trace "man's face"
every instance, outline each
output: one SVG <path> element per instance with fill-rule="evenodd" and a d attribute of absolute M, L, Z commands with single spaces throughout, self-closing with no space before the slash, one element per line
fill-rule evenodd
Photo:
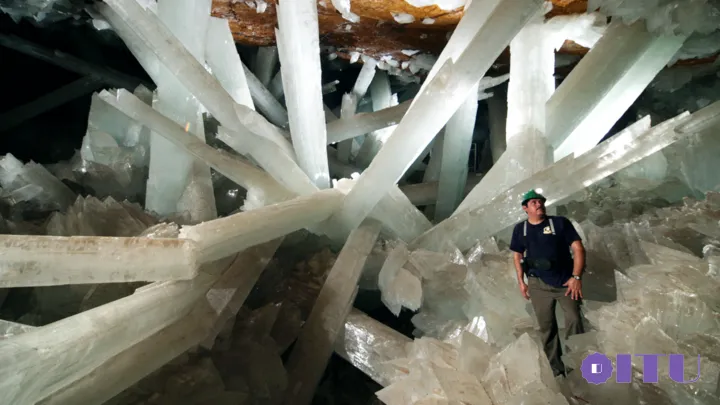
<path fill-rule="evenodd" d="M 545 215 L 545 206 L 543 200 L 539 199 L 532 199 L 527 202 L 527 205 L 523 207 L 524 211 L 530 216 L 540 216 Z"/>

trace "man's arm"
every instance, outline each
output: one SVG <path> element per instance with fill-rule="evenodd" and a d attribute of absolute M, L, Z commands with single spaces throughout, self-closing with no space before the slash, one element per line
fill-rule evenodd
<path fill-rule="evenodd" d="M 583 244 L 581 240 L 576 240 L 571 244 L 571 248 L 573 253 L 573 276 L 581 276 L 583 271 L 585 267 L 585 250 Z"/>
<path fill-rule="evenodd" d="M 524 283 L 524 273 L 523 271 L 521 262 L 523 258 L 522 254 L 517 252 L 513 252 L 513 256 L 515 268 L 516 269 L 517 277 L 519 283 Z"/>

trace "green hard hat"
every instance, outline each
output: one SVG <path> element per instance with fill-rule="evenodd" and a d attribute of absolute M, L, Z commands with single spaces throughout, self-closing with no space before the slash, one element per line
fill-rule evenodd
<path fill-rule="evenodd" d="M 534 199 L 540 199 L 544 202 L 547 199 L 542 195 L 538 193 L 534 190 L 530 190 L 523 195 L 522 199 L 522 203 L 523 207 L 529 200 Z"/>

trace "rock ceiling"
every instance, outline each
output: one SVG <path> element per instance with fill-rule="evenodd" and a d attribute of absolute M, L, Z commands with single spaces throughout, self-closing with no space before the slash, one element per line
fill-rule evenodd
<path fill-rule="evenodd" d="M 389 56 L 401 62 L 409 59 L 401 50 L 417 50 L 438 55 L 447 41 L 448 36 L 463 15 L 462 9 L 451 11 L 443 10 L 436 6 L 415 7 L 402 0 L 351 0 L 351 10 L 361 18 L 356 24 L 344 19 L 333 6 L 330 0 L 318 0 L 318 8 L 321 45 L 335 47 L 338 56 L 349 59 L 350 52 L 358 52 L 379 59 L 383 56 Z M 276 8 L 277 0 L 250 0 L 213 0 L 212 14 L 217 17 L 228 19 L 237 42 L 245 45 L 264 46 L 273 45 L 275 41 L 274 31 L 277 19 Z M 587 0 L 552 0 L 553 8 L 548 17 L 559 15 L 583 13 L 587 8 Z M 584 55 L 589 50 L 571 41 L 566 41 L 558 53 Z M 405 13 L 413 16 L 416 21 L 406 24 L 400 24 L 393 19 L 392 13 Z M 499 65 L 509 62 L 507 50 L 498 61 Z M 425 18 L 434 19 L 432 24 L 423 24 Z M 707 62 L 702 60 L 682 61 L 688 63 Z"/>

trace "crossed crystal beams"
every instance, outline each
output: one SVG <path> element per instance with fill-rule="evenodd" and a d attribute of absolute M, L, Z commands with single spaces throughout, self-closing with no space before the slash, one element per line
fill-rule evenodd
<path fill-rule="evenodd" d="M 529 189 L 541 188 L 548 197 L 547 205 L 549 206 L 646 157 L 681 139 L 694 135 L 707 136 L 716 132 L 720 126 L 720 102 L 716 102 L 692 114 L 684 113 L 648 129 L 650 122 L 649 117 L 644 118 L 607 141 L 600 144 L 586 153 L 577 157 L 567 156 L 554 164 L 513 186 L 479 207 L 462 211 L 443 221 L 409 244 L 412 249 L 422 248 L 437 251 L 451 251 L 458 247 L 462 252 L 469 249 L 477 242 L 495 234 L 522 219 L 523 213 L 519 208 L 521 195 Z"/>
<path fill-rule="evenodd" d="M 428 80 L 424 89 L 418 95 L 398 126 L 367 169 L 361 175 L 346 197 L 342 208 L 331 220 L 345 231 L 355 229 L 382 198 L 390 191 L 405 172 L 467 98 L 472 90 L 510 41 L 536 12 L 540 9 L 542 2 L 538 1 L 504 0 L 487 15 L 487 21 L 480 19 L 471 22 L 477 32 L 462 53 L 446 60 L 438 70 L 436 75 Z M 468 16 L 473 7 L 482 8 L 488 7 L 492 0 L 472 2 L 468 10 Z M 467 14 L 462 20 L 467 20 Z"/>

